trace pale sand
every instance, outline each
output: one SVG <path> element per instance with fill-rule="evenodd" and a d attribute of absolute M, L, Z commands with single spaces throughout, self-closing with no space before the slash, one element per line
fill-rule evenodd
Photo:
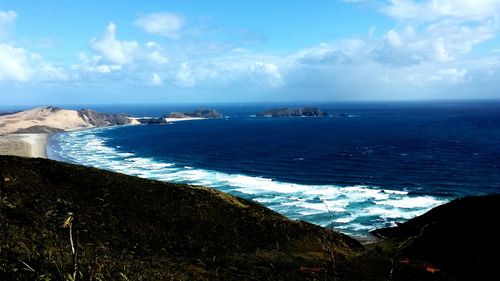
<path fill-rule="evenodd" d="M 0 136 L 0 155 L 12 155 L 26 157 L 35 157 L 46 158 L 46 147 L 48 136 L 47 134 L 12 134 L 10 135 L 6 135 Z"/>
<path fill-rule="evenodd" d="M 68 110 L 62 109 L 56 110 L 52 110 L 48 108 L 37 108 L 29 110 L 7 115 L 0 116 L 0 135 L 15 133 L 18 130 L 28 128 L 34 126 L 46 126 L 63 130 L 67 130 L 71 129 L 80 128 L 80 129 L 93 127 L 88 121 L 83 119 L 76 110 Z"/>
<path fill-rule="evenodd" d="M 203 120 L 207 118 L 193 117 L 185 117 L 183 118 L 164 118 L 167 123 L 174 122 L 184 121 Z M 131 119 L 133 123 L 131 124 L 142 124 L 138 121 L 136 120 L 141 119 L 154 119 L 151 117 L 129 117 L 130 121 Z"/>
<path fill-rule="evenodd" d="M 13 135 L 7 135 L 1 136 L 0 134 L 0 155 L 12 155 L 26 157 L 31 157 L 31 146 L 27 143 L 23 141 L 18 137 Z"/>
<path fill-rule="evenodd" d="M 31 157 L 34 157 L 47 158 L 46 149 L 47 142 L 48 140 L 48 134 L 16 134 L 21 140 L 29 144 L 31 149 Z"/>
<path fill-rule="evenodd" d="M 203 120 L 207 118 L 193 117 L 187 117 L 185 118 L 165 118 L 166 122 L 170 123 L 171 122 L 188 121 L 199 120 Z"/>

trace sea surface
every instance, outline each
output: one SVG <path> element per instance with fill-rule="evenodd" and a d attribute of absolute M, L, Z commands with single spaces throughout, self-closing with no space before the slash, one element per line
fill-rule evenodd
<path fill-rule="evenodd" d="M 156 180 L 203 185 L 256 201 L 288 217 L 334 228 L 351 235 L 366 236 L 370 230 L 393 225 L 419 215 L 436 206 L 461 196 L 500 193 L 500 102 L 409 102 L 405 103 L 346 103 L 314 105 L 329 113 L 344 113 L 345 116 L 317 118 L 275 118 L 255 117 L 256 113 L 272 107 L 297 106 L 301 105 L 256 104 L 238 105 L 206 105 L 222 112 L 227 118 L 212 120 L 185 121 L 164 125 L 123 126 L 55 134 L 51 137 L 48 152 L 49 158 L 105 169 Z M 172 111 L 189 111 L 201 106 L 174 106 L 146 105 L 142 106 L 90 106 L 98 111 L 111 112 L 125 112 L 135 116 L 157 117 Z"/>

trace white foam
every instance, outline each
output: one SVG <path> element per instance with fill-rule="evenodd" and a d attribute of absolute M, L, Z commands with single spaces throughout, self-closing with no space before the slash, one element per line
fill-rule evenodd
<path fill-rule="evenodd" d="M 430 196 L 410 196 L 407 191 L 376 188 L 362 185 L 351 186 L 319 185 L 306 185 L 276 181 L 270 178 L 256 177 L 238 174 L 230 174 L 200 169 L 190 166 L 181 166 L 156 160 L 152 158 L 141 157 L 133 153 L 119 150 L 119 146 L 111 147 L 106 146 L 106 138 L 99 136 L 99 131 L 104 129 L 73 132 L 56 135 L 54 141 L 58 143 L 59 151 L 55 151 L 51 154 L 62 160 L 157 180 L 209 186 L 223 191 L 250 198 L 293 219 L 301 219 L 325 226 L 333 225 L 337 228 L 351 234 L 358 234 L 377 227 L 382 227 L 391 222 L 405 220 L 421 214 L 433 207 L 446 202 Z"/>
<path fill-rule="evenodd" d="M 441 203 L 442 201 L 429 196 L 421 196 L 419 197 L 405 197 L 396 199 L 381 201 L 376 201 L 375 204 L 382 205 L 386 205 L 399 208 L 405 208 L 409 209 L 420 208 L 428 208 L 436 205 Z"/>

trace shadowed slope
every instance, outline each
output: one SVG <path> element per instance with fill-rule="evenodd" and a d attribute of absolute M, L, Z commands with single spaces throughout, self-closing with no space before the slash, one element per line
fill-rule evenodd
<path fill-rule="evenodd" d="M 436 269 L 445 273 L 453 280 L 500 280 L 500 271 L 497 266 L 500 261 L 500 241 L 497 237 L 497 230 L 500 212 L 500 195 L 489 195 L 458 199 L 443 205 L 439 206 L 420 216 L 410 220 L 396 227 L 376 230 L 371 233 L 377 236 L 389 239 L 383 243 L 397 245 L 399 259 L 406 259 L 409 263 L 413 260 L 429 262 Z"/>
<path fill-rule="evenodd" d="M 48 274 L 54 279 L 61 279 L 73 270 L 70 240 L 70 232 L 78 251 L 77 261 L 79 273 L 88 280 L 92 277 L 117 278 L 123 274 L 132 281 L 139 278 L 164 280 L 173 279 L 200 279 L 213 278 L 236 279 L 241 276 L 270 279 L 298 279 L 324 277 L 331 266 L 331 255 L 336 258 L 334 266 L 341 268 L 345 261 L 344 257 L 364 248 L 358 242 L 344 235 L 304 222 L 292 221 L 256 203 L 206 188 L 152 181 L 90 168 L 41 159 L 28 159 L 16 157 L 0 156 L 1 191 L 2 195 L 1 228 L 2 237 L 1 270 L 5 276 L 27 281 Z M 62 225 L 67 218 L 71 218 L 72 231 Z"/>

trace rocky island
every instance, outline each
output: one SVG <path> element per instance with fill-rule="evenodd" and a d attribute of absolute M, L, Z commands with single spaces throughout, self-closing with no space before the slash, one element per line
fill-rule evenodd
<path fill-rule="evenodd" d="M 175 121 L 184 120 L 210 119 L 214 119 L 223 118 L 223 115 L 219 112 L 213 109 L 198 109 L 192 112 L 173 112 L 166 114 L 159 118 L 135 118 L 135 120 L 142 124 L 164 124 Z"/>
<path fill-rule="evenodd" d="M 323 112 L 318 108 L 314 107 L 305 107 L 301 108 L 277 108 L 271 109 L 258 113 L 257 116 L 262 117 L 323 117 L 327 116 L 327 114 Z"/>

